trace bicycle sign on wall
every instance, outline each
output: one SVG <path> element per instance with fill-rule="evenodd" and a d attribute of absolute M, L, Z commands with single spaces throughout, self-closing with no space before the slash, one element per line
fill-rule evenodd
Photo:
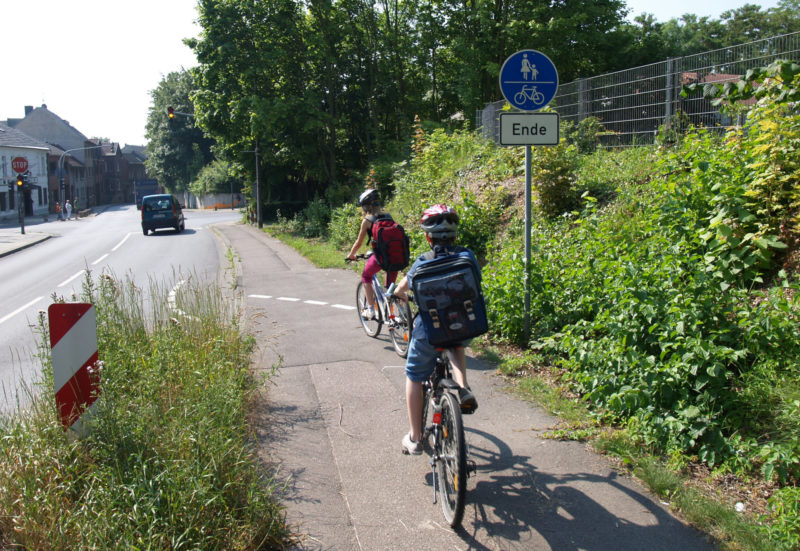
<path fill-rule="evenodd" d="M 544 54 L 536 50 L 520 50 L 507 58 L 500 71 L 499 83 L 503 95 L 512 106 L 525 111 L 536 111 L 548 105 L 557 92 L 558 84 L 558 73 L 552 61 Z"/>

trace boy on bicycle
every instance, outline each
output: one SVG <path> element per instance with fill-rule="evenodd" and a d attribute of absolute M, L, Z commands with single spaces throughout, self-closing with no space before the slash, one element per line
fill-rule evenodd
<path fill-rule="evenodd" d="M 387 216 L 382 209 L 379 192 L 374 189 L 368 189 L 359 196 L 358 204 L 362 209 L 362 220 L 358 236 L 346 258 L 350 260 L 356 260 L 356 255 L 366 238 L 371 235 L 373 225 L 380 217 Z M 367 306 L 360 314 L 364 319 L 375 319 L 376 313 L 374 308 L 375 302 L 375 295 L 372 285 L 372 277 L 382 269 L 378 263 L 377 256 L 373 254 L 367 261 L 362 273 L 362 278 Z M 397 271 L 389 271 L 386 277 L 386 287 L 388 288 L 397 279 Z"/>
<path fill-rule="evenodd" d="M 410 430 L 402 440 L 402 453 L 418 455 L 422 453 L 421 436 L 423 395 L 422 384 L 433 372 L 438 349 L 429 343 L 424 324 L 418 320 L 413 326 L 406 364 L 406 388 L 407 408 Z M 421 224 L 429 244 L 436 254 L 455 254 L 468 257 L 475 265 L 479 273 L 479 266 L 474 254 L 470 249 L 454 245 L 458 232 L 459 217 L 454 209 L 443 204 L 437 204 L 424 211 L 421 220 Z M 448 349 L 455 381 L 459 386 L 458 394 L 462 410 L 471 412 L 477 409 L 477 401 L 467 385 L 465 348 L 470 342 L 466 341 Z M 408 300 L 408 293 L 417 269 L 424 261 L 424 255 L 418 258 L 394 291 L 394 295 L 403 300 Z"/>

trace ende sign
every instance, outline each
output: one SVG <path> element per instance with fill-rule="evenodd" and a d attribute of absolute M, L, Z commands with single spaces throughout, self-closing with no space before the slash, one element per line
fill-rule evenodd
<path fill-rule="evenodd" d="M 559 117 L 557 113 L 502 113 L 500 117 L 500 144 L 505 146 L 528 145 L 559 145 Z"/>

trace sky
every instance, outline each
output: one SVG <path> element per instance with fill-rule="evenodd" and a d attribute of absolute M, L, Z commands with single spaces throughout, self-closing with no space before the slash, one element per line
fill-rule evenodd
<path fill-rule="evenodd" d="M 6 33 L 2 53 L 2 85 L 0 89 L 0 120 L 23 117 L 25 105 L 38 107 L 45 103 L 48 109 L 90 138 L 106 138 L 124 145 L 145 145 L 145 126 L 152 103 L 151 93 L 168 73 L 197 65 L 193 52 L 181 40 L 198 35 L 196 0 L 139 0 L 135 2 L 116 0 L 81 0 L 77 2 L 65 2 L 61 0 L 3 0 L 0 4 L 0 18 Z M 743 6 L 748 0 L 627 0 L 631 19 L 643 12 L 651 13 L 661 23 L 688 13 L 716 18 L 724 11 Z M 776 6 L 778 0 L 750 0 L 764 9 Z"/>

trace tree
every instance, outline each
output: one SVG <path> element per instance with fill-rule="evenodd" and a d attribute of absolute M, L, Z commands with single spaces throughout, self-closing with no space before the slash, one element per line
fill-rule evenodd
<path fill-rule="evenodd" d="M 241 181 L 234 177 L 231 172 L 229 163 L 221 160 L 215 160 L 204 167 L 199 173 L 197 177 L 190 185 L 190 190 L 194 195 L 199 197 L 208 194 L 215 194 L 241 191 Z"/>
<path fill-rule="evenodd" d="M 168 106 L 180 113 L 192 113 L 193 109 L 190 96 L 194 88 L 194 81 L 190 72 L 183 70 L 168 74 L 151 93 L 153 101 L 148 116 L 146 127 L 146 136 L 148 140 L 146 150 L 148 157 L 145 162 L 148 172 L 158 179 L 161 185 L 174 192 L 179 192 L 185 190 L 201 169 L 214 158 L 211 149 L 213 141 L 206 137 L 190 116 L 178 115 L 173 119 L 168 119 Z"/>

